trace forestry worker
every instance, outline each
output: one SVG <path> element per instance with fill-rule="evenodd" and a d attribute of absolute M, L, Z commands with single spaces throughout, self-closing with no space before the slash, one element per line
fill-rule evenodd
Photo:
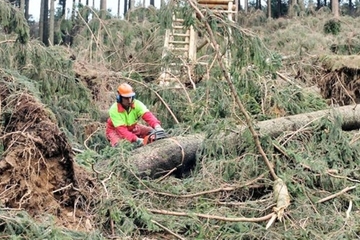
<path fill-rule="evenodd" d="M 109 112 L 109 117 L 107 121 L 106 130 L 106 136 L 112 146 L 116 146 L 121 139 L 124 139 L 136 144 L 138 146 L 142 146 L 144 142 L 143 138 L 155 129 L 155 131 L 164 131 L 160 124 L 160 122 L 147 108 L 142 102 L 135 98 L 135 93 L 130 85 L 125 82 L 118 87 L 117 91 L 116 102 L 110 107 Z M 138 121 L 141 117 L 149 126 L 146 126 L 138 123 Z"/>

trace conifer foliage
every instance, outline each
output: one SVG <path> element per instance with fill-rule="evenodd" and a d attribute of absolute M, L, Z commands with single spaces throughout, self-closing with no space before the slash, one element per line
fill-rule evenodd
<path fill-rule="evenodd" d="M 124 239 L 357 239 L 360 234 L 358 227 L 359 217 L 359 137 L 357 121 L 350 121 L 345 130 L 341 115 L 326 114 L 290 128 L 275 135 L 261 133 L 257 127 L 259 122 L 281 120 L 286 121 L 288 116 L 329 108 L 327 102 L 315 91 L 307 90 L 318 82 L 307 76 L 312 75 L 322 79 L 320 86 L 328 86 L 326 79 L 330 79 L 332 87 L 348 97 L 356 92 L 356 85 L 351 85 L 353 92 L 347 95 L 346 87 L 335 80 L 337 74 L 326 72 L 327 78 L 321 75 L 322 63 L 308 57 L 316 41 L 302 41 L 294 30 L 305 24 L 268 21 L 263 29 L 255 25 L 253 31 L 208 10 L 199 13 L 195 1 L 184 1 L 182 5 L 165 4 L 161 9 L 135 8 L 128 12 L 125 20 L 111 17 L 100 18 L 97 9 L 86 9 L 86 16 L 93 15 L 88 20 L 80 13 L 75 20 L 77 28 L 71 46 L 45 46 L 37 40 L 29 39 L 27 24 L 21 14 L 8 4 L 0 0 L 0 25 L 3 30 L 0 34 L 0 220 L 1 236 L 18 238 L 99 239 L 113 238 Z M 114 102 L 116 88 L 120 82 L 128 82 L 134 86 L 137 95 L 160 119 L 171 137 L 166 139 L 177 151 L 160 152 L 164 159 L 179 151 L 179 159 L 186 159 L 189 155 L 179 139 L 187 140 L 193 151 L 193 166 L 178 175 L 179 166 L 155 179 L 141 177 L 133 163 L 141 163 L 141 148 L 134 150 L 130 143 L 125 142 L 114 148 L 110 147 L 104 136 L 104 122 L 107 118 L 106 109 Z M 198 51 L 198 60 L 206 64 L 194 67 L 174 54 L 169 54 L 163 59 L 163 45 L 165 30 L 170 27 L 173 13 L 179 14 L 184 21 L 184 28 L 193 25 L 203 46 Z M 165 66 L 174 62 L 182 65 L 187 81 L 178 80 L 179 87 L 160 85 L 158 79 Z M 146 145 L 149 157 L 158 148 L 170 146 L 159 142 L 153 147 Z M 314 27 L 323 16 L 309 18 Z M 355 77 L 342 76 L 350 85 Z M 318 41 L 322 49 L 330 44 Z M 340 33 L 326 37 L 341 36 L 343 28 L 339 28 Z M 355 75 L 357 67 L 353 67 L 349 74 Z M 195 78 L 195 85 L 186 85 Z M 295 56 L 287 56 L 293 51 Z"/>

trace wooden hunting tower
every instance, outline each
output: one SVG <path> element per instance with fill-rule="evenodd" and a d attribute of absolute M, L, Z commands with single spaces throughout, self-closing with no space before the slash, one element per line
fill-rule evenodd
<path fill-rule="evenodd" d="M 198 33 L 195 32 L 193 26 L 187 27 L 183 26 L 184 19 L 178 17 L 176 13 L 173 13 L 172 25 L 171 29 L 166 30 L 164 45 L 163 58 L 164 60 L 170 52 L 178 58 L 179 62 L 175 63 L 170 63 L 164 68 L 160 78 L 160 83 L 167 85 L 170 83 L 175 83 L 181 81 L 181 73 L 185 68 L 188 72 L 185 76 L 190 77 L 191 73 L 193 67 L 199 64 L 202 65 L 207 65 L 207 63 L 199 62 L 197 58 L 197 50 L 200 46 L 197 46 L 197 39 Z M 236 21 L 236 17 L 238 10 L 237 8 L 238 4 L 238 0 L 193 0 L 193 2 L 197 4 L 198 9 L 202 12 L 211 11 L 220 15 L 218 16 L 226 17 L 231 21 Z M 173 1 L 169 4 L 180 4 L 188 1 Z M 195 10 L 194 15 L 195 17 Z"/>

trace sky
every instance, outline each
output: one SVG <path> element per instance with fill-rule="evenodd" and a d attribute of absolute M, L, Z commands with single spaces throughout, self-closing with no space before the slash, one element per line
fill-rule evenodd
<path fill-rule="evenodd" d="M 29 1 L 29 12 L 33 17 L 35 21 L 38 21 L 40 16 L 40 0 L 33 0 Z M 111 11 L 113 15 L 117 15 L 118 5 L 118 0 L 107 0 L 107 9 L 111 9 L 113 11 Z M 120 2 L 120 13 L 121 17 L 124 11 L 124 1 L 122 0 Z M 95 9 L 99 9 L 100 7 L 100 0 L 94 0 L 95 5 Z M 66 5 L 69 9 L 72 5 L 73 0 L 67 0 Z M 155 0 L 155 7 L 159 8 L 160 6 L 160 0 Z M 143 3 L 143 0 L 137 0 L 134 6 L 138 6 L 138 5 Z M 146 7 L 150 5 L 150 0 L 145 0 L 145 3 Z M 92 6 L 93 0 L 89 1 L 90 6 Z M 81 0 L 82 4 L 85 4 L 86 0 Z M 55 1 L 55 9 L 57 5 L 59 1 Z M 80 1 L 76 0 L 76 4 L 80 3 L 78 2 Z"/>

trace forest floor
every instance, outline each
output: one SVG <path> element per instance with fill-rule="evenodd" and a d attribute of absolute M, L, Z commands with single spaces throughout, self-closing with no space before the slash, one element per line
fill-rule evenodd
<path fill-rule="evenodd" d="M 72 230 L 83 231 L 93 231 L 93 216 L 88 215 L 92 206 L 100 196 L 104 194 L 104 189 L 97 177 L 96 171 L 90 171 L 78 166 L 74 159 L 74 151 L 63 133 L 58 127 L 56 118 L 36 99 L 32 96 L 24 94 L 15 100 L 3 103 L 13 110 L 12 114 L 7 118 L 8 124 L 1 138 L 4 144 L 3 159 L 0 163 L 0 187 L 5 190 L 1 193 L 0 204 L 12 210 L 25 210 L 36 219 L 39 214 L 47 213 L 57 217 L 56 224 Z M 326 68 L 324 63 L 322 72 L 313 79 L 325 99 L 340 105 L 346 105 L 360 102 L 360 88 L 358 75 L 359 65 L 349 66 L 349 62 L 353 64 L 357 60 L 336 59 Z M 75 61 L 74 68 L 76 75 L 92 92 L 94 101 L 100 109 L 106 110 L 113 101 L 114 88 L 118 85 L 118 81 L 111 71 L 101 66 L 92 66 L 83 62 Z M 0 99 L 9 99 L 9 91 L 5 85 L 0 85 Z M 103 126 L 103 122 L 94 127 L 93 123 L 89 123 L 89 127 L 86 135 L 90 136 L 99 126 Z M 36 220 L 44 221 L 44 218 Z"/>

